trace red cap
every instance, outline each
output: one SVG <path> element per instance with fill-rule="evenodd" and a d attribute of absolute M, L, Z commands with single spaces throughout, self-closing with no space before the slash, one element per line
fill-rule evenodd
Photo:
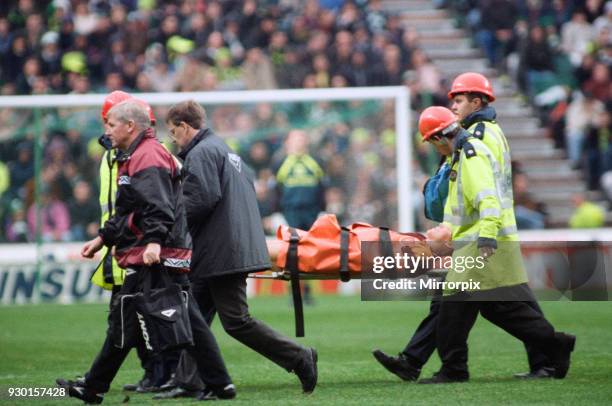
<path fill-rule="evenodd" d="M 156 119 L 153 111 L 151 107 L 148 103 L 143 100 L 135 98 L 134 97 L 134 101 L 135 101 L 144 107 L 148 114 L 152 125 L 156 125 Z"/>
<path fill-rule="evenodd" d="M 484 76 L 478 73 L 469 72 L 458 75 L 453 82 L 451 90 L 448 94 L 448 98 L 452 99 L 455 95 L 463 93 L 479 93 L 487 96 L 489 102 L 493 102 L 495 99 L 490 81 Z"/>
<path fill-rule="evenodd" d="M 123 91 L 114 91 L 106 96 L 101 111 L 101 115 L 103 120 L 107 120 L 107 115 L 111 108 L 120 103 L 133 98 L 131 95 Z"/>
<path fill-rule="evenodd" d="M 457 117 L 452 112 L 452 111 L 444 107 L 438 106 L 433 106 L 425 109 L 420 116 L 418 125 L 423 141 L 427 141 L 432 136 L 441 132 L 445 135 L 445 129 L 447 132 L 453 129 L 452 125 L 457 122 Z"/>

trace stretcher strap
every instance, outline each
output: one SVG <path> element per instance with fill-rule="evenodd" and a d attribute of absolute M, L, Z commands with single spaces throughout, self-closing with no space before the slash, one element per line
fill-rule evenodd
<path fill-rule="evenodd" d="M 346 282 L 350 281 L 350 274 L 348 266 L 349 250 L 349 231 L 347 227 L 342 227 L 341 230 L 340 253 L 340 277 L 341 281 Z"/>
<path fill-rule="evenodd" d="M 379 228 L 379 233 L 380 255 L 387 257 L 393 257 L 394 253 L 393 252 L 393 247 L 390 235 L 389 228 L 381 226 Z M 390 279 L 396 279 L 397 275 L 395 267 L 390 275 Z"/>
<path fill-rule="evenodd" d="M 290 272 L 292 293 L 295 319 L 296 337 L 304 337 L 304 324 L 303 305 L 300 286 L 300 282 L 298 264 L 298 252 L 299 236 L 297 232 L 294 228 L 289 228 L 291 235 L 286 265 Z"/>

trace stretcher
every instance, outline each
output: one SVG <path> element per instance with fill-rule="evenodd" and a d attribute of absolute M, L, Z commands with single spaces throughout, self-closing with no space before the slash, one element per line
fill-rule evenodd
<path fill-rule="evenodd" d="M 348 227 L 340 227 L 334 215 L 327 215 L 319 218 L 308 232 L 284 226 L 279 227 L 276 239 L 267 240 L 267 245 L 273 267 L 266 272 L 253 274 L 251 278 L 289 281 L 291 285 L 295 316 L 296 336 L 304 337 L 303 309 L 300 285 L 300 280 L 339 280 L 346 282 L 352 279 L 362 279 L 364 275 L 374 277 L 372 272 L 362 273 L 362 266 L 367 266 L 375 256 L 394 256 L 408 246 L 409 255 L 436 256 L 444 256 L 449 254 L 447 241 L 428 241 L 425 235 L 414 233 L 399 233 L 384 227 L 377 227 L 362 223 L 356 223 Z M 410 278 L 425 275 L 429 277 L 438 277 L 442 274 L 440 270 L 420 268 L 411 274 Z"/>

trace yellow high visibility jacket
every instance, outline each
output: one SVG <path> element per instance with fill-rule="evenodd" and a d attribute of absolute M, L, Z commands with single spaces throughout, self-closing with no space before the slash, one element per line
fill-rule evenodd
<path fill-rule="evenodd" d="M 459 157 L 452 166 L 449 184 L 449 192 L 444 211 L 444 222 L 452 231 L 452 237 L 455 247 L 453 255 L 453 265 L 447 276 L 447 281 L 459 282 L 480 281 L 480 290 L 487 290 L 499 287 L 510 286 L 528 282 L 521 255 L 513 207 L 510 155 L 506 140 L 498 125 L 491 123 L 485 123 L 491 137 L 484 136 L 483 140 L 471 136 L 459 152 Z M 477 244 L 479 238 L 495 239 L 497 243 L 497 252 L 487 261 L 481 261 L 475 264 L 465 258 L 477 259 L 479 255 Z M 446 294 L 456 293 L 452 291 L 445 291 Z M 452 163 L 451 156 L 447 162 Z"/>
<path fill-rule="evenodd" d="M 101 226 L 107 221 L 110 216 L 115 203 L 117 187 L 116 177 L 117 175 L 117 165 L 113 158 L 116 153 L 113 149 L 104 153 L 100 167 L 100 190 L 99 199 L 101 210 Z M 92 283 L 105 289 L 110 290 L 116 285 L 122 285 L 124 280 L 125 272 L 117 263 L 115 259 L 108 251 L 108 247 L 103 247 L 101 251 L 102 260 L 95 271 L 91 278 Z"/>

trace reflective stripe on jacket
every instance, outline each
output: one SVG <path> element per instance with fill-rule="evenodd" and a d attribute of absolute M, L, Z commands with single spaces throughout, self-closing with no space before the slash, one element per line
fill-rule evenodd
<path fill-rule="evenodd" d="M 101 217 L 100 222 L 101 228 L 110 216 L 111 212 L 115 205 L 117 186 L 116 180 L 117 174 L 117 164 L 114 160 L 115 150 L 106 150 L 101 161 L 99 174 L 100 178 L 100 189 L 99 200 L 101 211 Z M 124 280 L 125 272 L 117 263 L 116 259 L 111 256 L 107 247 L 103 247 L 100 252 L 102 260 L 96 269 L 91 278 L 92 283 L 107 290 L 112 290 L 114 285 L 122 285 Z"/>

